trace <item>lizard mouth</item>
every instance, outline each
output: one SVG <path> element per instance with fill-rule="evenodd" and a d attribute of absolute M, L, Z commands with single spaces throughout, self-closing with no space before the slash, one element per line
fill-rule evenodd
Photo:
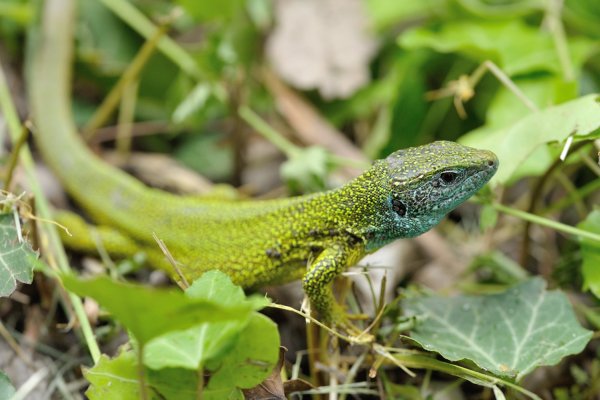
<path fill-rule="evenodd" d="M 460 191 L 456 192 L 454 196 L 450 196 L 446 200 L 442 202 L 442 209 L 446 209 L 448 212 L 472 196 L 482 188 L 493 176 L 497 170 L 498 166 L 498 160 L 494 155 L 494 158 L 489 160 L 487 167 L 476 172 L 465 179 L 463 183 Z"/>
<path fill-rule="evenodd" d="M 465 194 L 469 197 L 474 194 L 484 186 L 493 176 L 497 170 L 498 166 L 497 160 L 494 164 L 490 165 L 490 167 L 477 172 L 466 179 L 464 184 L 468 189 Z"/>

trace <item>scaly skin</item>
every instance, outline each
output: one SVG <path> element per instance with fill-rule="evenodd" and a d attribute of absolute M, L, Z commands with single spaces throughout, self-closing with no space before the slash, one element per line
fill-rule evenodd
<path fill-rule="evenodd" d="M 343 187 L 327 192 L 286 199 L 263 201 L 209 201 L 193 197 L 184 197 L 149 188 L 123 172 L 104 163 L 88 150 L 77 134 L 70 108 L 70 69 L 74 8 L 72 0 L 46 1 L 40 36 L 36 39 L 30 67 L 30 102 L 38 131 L 36 139 L 42 154 L 72 196 L 101 227 L 99 232 L 107 251 L 124 255 L 144 250 L 153 265 L 172 272 L 172 268 L 158 249 L 152 234 L 163 240 L 189 280 L 193 280 L 209 269 L 219 269 L 227 273 L 236 284 L 246 287 L 283 283 L 303 277 L 304 290 L 325 319 L 337 319 L 329 284 L 336 276 L 363 256 L 396 239 L 418 236 L 435 225 L 451 210 L 471 196 L 485 184 L 497 170 L 498 161 L 492 152 L 465 147 L 451 142 L 437 142 L 424 146 L 397 151 L 384 160 L 376 161 L 370 169 Z M 94 250 L 95 244 L 82 221 L 70 217 L 65 220 L 75 234 L 69 245 L 84 250 Z"/>

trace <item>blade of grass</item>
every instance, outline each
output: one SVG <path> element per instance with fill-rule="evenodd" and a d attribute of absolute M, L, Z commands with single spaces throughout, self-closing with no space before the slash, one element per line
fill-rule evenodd
<path fill-rule="evenodd" d="M 585 238 L 600 242 L 600 235 L 579 229 L 575 227 L 545 218 L 540 216 L 516 209 L 497 203 L 493 203 L 492 207 L 498 211 L 514 216 L 529 222 L 548 227 L 567 234 L 571 234 L 583 238 Z"/>
<path fill-rule="evenodd" d="M 473 380 L 490 387 L 494 385 L 500 385 L 505 386 L 519 392 L 528 397 L 535 400 L 542 400 L 539 396 L 523 388 L 518 385 L 507 380 L 446 362 L 438 360 L 427 355 L 411 353 L 399 353 L 395 352 L 396 349 L 385 348 L 377 345 L 374 348 L 377 353 L 389 353 L 396 361 L 409 368 L 422 369 L 428 369 L 449 374 L 454 376 L 473 381 Z"/>
<path fill-rule="evenodd" d="M 27 146 L 23 146 L 19 153 L 21 164 L 25 170 L 26 178 L 35 197 L 37 214 L 43 219 L 51 219 L 50 207 L 35 173 L 35 166 L 32 155 Z M 0 107 L 6 119 L 12 141 L 16 143 L 21 135 L 21 123 L 8 88 L 3 68 L 0 64 Z M 41 223 L 38 231 L 47 239 L 41 241 L 45 246 L 44 252 L 54 254 L 57 266 L 61 271 L 66 272 L 71 271 L 67 259 L 66 254 L 54 225 Z M 68 294 L 76 315 L 79 320 L 82 332 L 92 358 L 96 362 L 100 356 L 100 351 L 91 327 L 87 318 L 80 298 L 73 294 Z"/>

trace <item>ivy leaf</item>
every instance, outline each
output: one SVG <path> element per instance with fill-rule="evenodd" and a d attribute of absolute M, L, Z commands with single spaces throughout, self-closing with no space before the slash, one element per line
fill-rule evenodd
<path fill-rule="evenodd" d="M 124 351 L 112 359 L 103 354 L 95 366 L 89 369 L 83 369 L 84 376 L 90 384 L 85 394 L 91 400 L 101 400 L 105 399 L 118 400 L 138 400 L 140 396 L 140 390 L 136 356 L 133 351 Z M 152 390 L 152 399 L 182 400 L 194 400 L 198 398 L 198 377 L 195 371 L 176 369 L 163 369 L 159 371 L 146 370 L 147 384 Z M 155 391 L 161 395 L 154 395 Z"/>
<path fill-rule="evenodd" d="M 235 346 L 223 359 L 221 364 L 211 377 L 207 390 L 218 390 L 232 388 L 250 388 L 256 386 L 269 376 L 279 357 L 279 336 L 276 324 L 267 317 L 256 312 L 250 320 L 248 325 L 239 338 Z"/>
<path fill-rule="evenodd" d="M 0 399 L 11 399 L 15 392 L 15 389 L 11 383 L 9 379 L 4 373 L 0 371 Z"/>
<path fill-rule="evenodd" d="M 90 400 L 103 399 L 124 400 L 139 399 L 139 385 L 135 354 L 132 352 L 124 352 L 112 359 L 103 354 L 94 368 L 84 369 L 83 373 L 90 385 L 85 394 Z"/>
<path fill-rule="evenodd" d="M 111 311 L 140 341 L 145 340 L 144 353 L 144 364 L 153 369 L 146 369 L 148 385 L 164 399 L 196 399 L 198 389 L 198 372 L 203 370 L 214 371 L 209 386 L 205 388 L 206 398 L 224 398 L 219 396 L 227 392 L 230 399 L 241 396 L 241 388 L 252 387 L 262 382 L 270 373 L 278 358 L 279 350 L 279 336 L 276 325 L 266 317 L 254 311 L 267 305 L 269 301 L 259 296 L 246 297 L 242 289 L 234 285 L 226 274 L 219 271 L 209 271 L 193 283 L 185 293 L 153 290 L 136 285 L 128 285 L 112 281 L 106 278 L 85 282 L 69 277 L 64 281 L 67 287 L 75 288 L 83 293 L 85 289 L 105 307 Z M 91 399 L 114 398 L 121 400 L 137 398 L 139 391 L 135 352 L 125 352 L 113 359 L 103 357 L 97 365 L 85 373 L 91 385 L 88 395 Z M 97 298 L 99 290 L 104 291 Z"/>
<path fill-rule="evenodd" d="M 178 367 L 196 370 L 204 366 L 206 362 L 222 355 L 233 347 L 238 339 L 238 335 L 245 335 L 244 331 L 253 314 L 241 314 L 238 318 L 225 321 L 211 321 L 182 331 L 170 332 L 153 340 L 145 347 L 144 359 L 147 366 L 154 369 L 169 367 Z M 250 307 L 255 310 L 262 308 L 268 303 L 264 298 L 247 298 L 241 288 L 233 284 L 227 275 L 219 271 L 209 271 L 193 283 L 185 294 L 192 298 L 216 302 L 225 307 Z M 278 338 L 273 343 L 276 349 L 279 343 Z"/>
<path fill-rule="evenodd" d="M 144 359 L 147 366 L 154 369 L 178 367 L 196 371 L 203 368 L 214 372 L 205 391 L 206 398 L 235 398 L 241 396 L 240 388 L 248 388 L 256 386 L 268 377 L 278 359 L 280 342 L 277 326 L 264 315 L 255 312 L 247 316 L 242 316 L 238 319 L 224 322 L 208 322 L 183 331 L 169 333 L 153 340 L 145 347 Z M 256 310 L 263 307 L 267 304 L 266 299 L 253 297 L 246 298 L 241 288 L 233 284 L 227 275 L 217 271 L 210 271 L 194 282 L 186 292 L 189 297 L 219 302 L 225 306 L 231 307 L 249 304 Z"/>
<path fill-rule="evenodd" d="M 600 243 L 587 239 L 582 239 L 581 241 L 582 271 L 584 282 L 584 287 L 592 292 L 596 297 L 600 298 Z M 587 231 L 600 234 L 600 210 L 594 210 L 589 214 L 585 220 L 578 224 L 578 228 Z"/>
<path fill-rule="evenodd" d="M 198 380 L 198 372 L 179 368 L 167 368 L 156 371 L 149 369 L 146 370 L 150 387 L 161 395 L 156 397 L 156 399 L 175 400 L 196 400 L 200 398 L 198 394 L 199 383 Z M 207 398 L 204 394 L 207 390 L 203 390 L 203 394 L 202 399 Z"/>
<path fill-rule="evenodd" d="M 247 317 L 253 310 L 252 303 L 233 306 L 226 306 L 219 302 L 193 298 L 178 290 L 161 290 L 133 284 L 118 282 L 104 276 L 88 280 L 81 280 L 65 274 L 62 278 L 64 284 L 67 289 L 81 296 L 88 296 L 93 298 L 114 315 L 126 328 L 130 330 L 139 342 L 144 345 L 152 339 L 168 332 L 182 330 L 209 321 L 219 321 L 234 320 Z"/>
<path fill-rule="evenodd" d="M 38 255 L 32 250 L 30 245 L 24 240 L 19 240 L 19 236 L 14 221 L 14 214 L 10 213 L 0 214 L 0 297 L 8 296 L 16 289 L 17 281 L 30 284 L 33 278 L 33 269 Z"/>
<path fill-rule="evenodd" d="M 417 316 L 419 321 L 410 336 L 427 350 L 438 352 L 445 358 L 452 361 L 467 359 L 472 361 L 480 367 L 496 375 L 513 377 L 518 380 L 538 366 L 557 364 L 564 356 L 581 352 L 592 336 L 592 332 L 580 326 L 565 295 L 558 291 L 545 291 L 545 280 L 536 277 L 499 294 L 480 296 L 460 296 L 452 298 L 434 297 L 421 297 L 404 299 L 402 303 L 407 317 Z"/>

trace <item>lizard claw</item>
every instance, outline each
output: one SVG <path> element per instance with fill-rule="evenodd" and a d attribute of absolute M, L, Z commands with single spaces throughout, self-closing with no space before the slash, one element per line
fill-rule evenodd
<path fill-rule="evenodd" d="M 361 329 L 351 322 L 347 314 L 340 307 L 336 307 L 331 316 L 331 325 L 345 333 L 349 341 L 354 344 L 367 344 L 374 341 L 375 337 L 366 330 Z"/>

